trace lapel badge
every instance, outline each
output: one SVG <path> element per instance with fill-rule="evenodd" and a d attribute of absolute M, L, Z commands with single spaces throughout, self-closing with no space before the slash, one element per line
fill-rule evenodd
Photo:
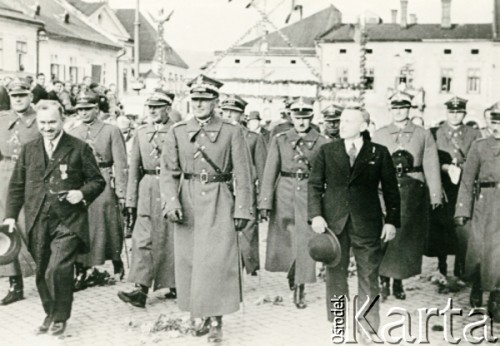
<path fill-rule="evenodd" d="M 61 175 L 61 179 L 64 180 L 68 178 L 67 170 L 68 168 L 67 164 L 61 164 L 60 163 L 59 168 Z"/>

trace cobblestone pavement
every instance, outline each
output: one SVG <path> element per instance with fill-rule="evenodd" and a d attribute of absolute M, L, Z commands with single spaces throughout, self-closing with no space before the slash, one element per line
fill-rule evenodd
<path fill-rule="evenodd" d="M 93 346 L 108 345 L 207 345 L 206 337 L 196 338 L 190 335 L 177 335 L 166 332 L 150 332 L 151 328 L 160 315 L 164 315 L 168 318 L 181 318 L 187 320 L 189 315 L 178 310 L 174 301 L 168 301 L 163 298 L 165 291 L 151 292 L 145 309 L 135 308 L 120 301 L 116 295 L 119 290 L 128 290 L 132 288 L 131 284 L 124 282 L 111 286 L 90 288 L 75 294 L 72 317 L 69 321 L 65 336 L 57 338 L 48 335 L 36 336 L 33 332 L 43 319 L 44 315 L 34 283 L 34 277 L 29 277 L 25 283 L 25 299 L 20 302 L 0 308 L 0 345 L 89 345 Z M 258 277 L 244 276 L 244 303 L 240 312 L 224 317 L 224 341 L 219 345 L 226 346 L 232 345 L 313 346 L 331 345 L 331 326 L 326 320 L 324 284 L 321 280 L 306 287 L 308 308 L 301 310 L 295 309 L 284 273 L 271 273 L 263 271 Z M 399 307 L 406 308 L 413 318 L 413 326 L 412 335 L 417 336 L 417 309 L 434 307 L 443 309 L 446 305 L 448 298 L 453 298 L 454 307 L 463 308 L 465 317 L 469 313 L 468 302 L 469 288 L 453 294 L 437 294 L 437 287 L 420 278 L 413 278 L 405 281 L 407 289 L 407 301 L 397 301 L 392 297 L 381 306 L 382 323 L 397 320 L 393 317 L 385 317 L 390 308 Z M 447 345 L 442 331 L 432 331 L 444 325 L 442 316 L 429 318 L 429 336 L 431 345 Z M 458 316 L 454 320 L 454 337 L 462 337 L 461 332 L 464 325 L 471 322 L 471 318 Z M 424 259 L 423 276 L 432 272 L 436 265 L 435 259 Z M 272 303 L 261 303 L 266 296 L 272 299 L 278 296 L 283 297 L 283 303 L 276 305 Z M 3 277 L 0 281 L 0 294 L 4 294 L 8 288 L 8 280 Z M 265 226 L 261 231 L 262 247 L 261 253 L 265 254 Z M 356 276 L 349 278 L 350 288 L 356 293 Z M 493 336 L 500 336 L 500 326 L 494 325 Z M 401 335 L 401 329 L 395 331 L 395 335 Z M 462 340 L 461 344 L 470 344 Z M 104 267 L 109 271 L 111 267 Z"/>

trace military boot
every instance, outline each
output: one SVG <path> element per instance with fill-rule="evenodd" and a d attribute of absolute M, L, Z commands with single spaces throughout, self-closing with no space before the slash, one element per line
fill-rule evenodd
<path fill-rule="evenodd" d="M 212 342 L 217 343 L 222 341 L 223 332 L 222 331 L 222 316 L 218 316 L 214 317 L 210 317 L 210 326 L 208 338 L 208 342 Z"/>
<path fill-rule="evenodd" d="M 305 286 L 304 284 L 300 284 L 295 288 L 294 295 L 294 302 L 297 308 L 299 309 L 303 309 L 307 307 L 307 305 L 305 302 Z"/>
<path fill-rule="evenodd" d="M 75 262 L 75 274 L 74 287 L 73 291 L 75 292 L 83 290 L 87 287 L 86 283 L 87 275 L 87 268 L 84 268 L 83 264 L 77 262 L 76 264 Z"/>
<path fill-rule="evenodd" d="M 167 299 L 176 299 L 177 297 L 177 292 L 175 287 L 171 288 L 170 288 L 168 293 L 167 293 L 163 296 Z"/>
<path fill-rule="evenodd" d="M 394 297 L 397 299 L 401 300 L 405 300 L 406 298 L 406 294 L 403 287 L 402 280 L 396 279 L 394 279 L 392 288 Z"/>
<path fill-rule="evenodd" d="M 500 321 L 500 292 L 499 290 L 495 290 L 490 292 L 490 294 L 488 304 L 488 311 L 490 315 L 494 322 L 499 323 Z"/>
<path fill-rule="evenodd" d="M 483 304 L 483 292 L 479 281 L 474 281 L 471 289 L 470 296 L 470 300 L 469 298 L 471 308 L 477 308 L 482 306 Z"/>
<path fill-rule="evenodd" d="M 8 305 L 20 300 L 24 299 L 23 290 L 23 279 L 22 275 L 17 275 L 19 276 L 13 276 L 9 277 L 10 287 L 10 288 L 7 295 L 0 301 L 0 305 Z"/>
<path fill-rule="evenodd" d="M 390 295 L 390 278 L 382 276 L 380 278 L 381 286 L 381 290 L 380 290 L 382 301 L 385 301 Z"/>
<path fill-rule="evenodd" d="M 136 289 L 130 292 L 119 291 L 118 296 L 123 302 L 128 303 L 136 307 L 141 308 L 145 308 L 146 301 L 147 299 L 148 287 L 140 285 L 136 285 Z"/>
<path fill-rule="evenodd" d="M 205 318 L 204 320 L 203 318 L 202 324 L 193 331 L 193 336 L 199 337 L 205 335 L 209 333 L 210 327 L 210 318 Z"/>

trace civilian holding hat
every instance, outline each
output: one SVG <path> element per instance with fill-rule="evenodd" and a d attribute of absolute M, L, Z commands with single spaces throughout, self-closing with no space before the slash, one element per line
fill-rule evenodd
<path fill-rule="evenodd" d="M 438 257 L 438 270 L 447 277 L 447 255 L 455 255 L 454 276 L 462 278 L 464 274 L 467 239 L 470 232 L 469 225 L 463 227 L 455 225 L 454 220 L 455 209 L 462 170 L 472 143 L 481 136 L 480 131 L 467 126 L 463 122 L 466 112 L 467 100 L 458 97 L 454 97 L 445 103 L 447 110 L 447 121 L 438 128 L 435 135 L 441 170 L 441 179 L 446 198 L 443 204 L 443 208 L 439 208 L 431 212 L 431 221 L 427 237 L 425 253 L 426 256 Z"/>
<path fill-rule="evenodd" d="M 255 204 L 252 209 L 255 215 L 257 211 L 256 201 L 259 187 L 263 180 L 264 168 L 267 155 L 267 150 L 266 145 L 262 136 L 247 129 L 242 123 L 247 102 L 237 95 L 230 95 L 221 102 L 222 118 L 240 124 L 248 147 L 252 163 L 252 183 Z M 260 269 L 259 248 L 259 237 L 258 220 L 254 219 L 249 221 L 245 228 L 240 233 L 240 248 L 244 267 L 245 267 L 248 274 L 257 275 L 257 270 Z"/>
<path fill-rule="evenodd" d="M 307 246 L 310 239 L 314 234 L 308 222 L 307 211 L 307 192 L 312 160 L 322 145 L 329 142 L 328 138 L 312 128 L 311 123 L 313 115 L 313 109 L 311 104 L 300 99 L 290 107 L 293 124 L 293 128 L 272 138 L 266 163 L 261 192 L 259 198 L 259 207 L 261 218 L 266 219 L 270 218 L 269 224 L 266 259 L 266 270 L 273 272 L 286 272 L 290 289 L 294 291 L 294 303 L 298 309 L 306 308 L 305 295 L 305 284 L 316 282 L 316 263 L 309 255 Z"/>
<path fill-rule="evenodd" d="M 88 143 L 92 149 L 106 182 L 106 189 L 89 209 L 90 235 L 90 253 L 78 257 L 77 263 L 75 290 L 83 289 L 88 283 L 92 283 L 98 274 L 97 268 L 93 271 L 92 276 L 87 278 L 87 270 L 96 266 L 103 265 L 106 260 L 112 260 L 114 269 L 115 279 L 119 281 L 124 277 L 124 268 L 121 258 L 124 235 L 122 213 L 125 207 L 127 176 L 127 158 L 125 145 L 122 134 L 116 126 L 104 123 L 97 118 L 99 112 L 97 99 L 94 94 L 84 93 L 78 96 L 75 108 L 81 123 L 77 126 L 70 130 L 70 134 Z"/>
<path fill-rule="evenodd" d="M 442 192 L 441 187 L 440 168 L 436 144 L 430 131 L 414 124 L 409 119 L 412 96 L 404 92 L 398 91 L 389 97 L 393 122 L 389 125 L 381 128 L 374 133 L 373 142 L 383 145 L 389 149 L 398 175 L 398 181 L 401 197 L 401 226 L 398 230 L 396 239 L 387 245 L 380 268 L 382 288 L 382 298 L 386 299 L 390 294 L 390 278 L 394 279 L 392 288 L 395 299 L 406 299 L 406 294 L 401 280 L 420 274 L 425 244 L 425 237 L 428 231 L 430 203 L 434 210 L 441 205 Z"/>
<path fill-rule="evenodd" d="M 474 141 L 467 155 L 460 184 L 455 213 L 455 221 L 460 227 L 470 223 L 471 229 L 468 245 L 465 272 L 467 278 L 472 279 L 473 283 L 470 298 L 471 307 L 478 307 L 482 305 L 483 291 L 489 291 L 488 310 L 496 323 L 500 322 L 500 267 L 497 262 L 500 257 L 500 202 L 500 108 L 498 102 L 488 110 L 486 118 L 488 126 L 492 133 L 491 136 Z"/>
<path fill-rule="evenodd" d="M 12 174 L 16 162 L 21 152 L 21 146 L 39 137 L 40 136 L 36 122 L 36 111 L 31 107 L 32 97 L 29 86 L 24 80 L 12 80 L 7 87 L 9 94 L 11 106 L 11 110 L 0 113 L 0 178 L 3 183 L 0 186 L 0 219 L 5 218 L 5 212 L 8 187 L 8 182 Z M 9 276 L 10 288 L 6 296 L 0 301 L 0 305 L 7 305 L 23 299 L 23 269 L 26 276 L 34 274 L 34 263 L 29 253 L 23 243 L 20 255 L 12 263 L 0 266 L 0 277 Z M 24 212 L 20 212 L 17 229 L 25 238 Z"/>
<path fill-rule="evenodd" d="M 158 88 L 146 101 L 149 112 L 149 120 L 147 124 L 138 127 L 135 132 L 130 159 L 126 204 L 128 219 L 127 228 L 133 229 L 132 236 L 132 263 L 127 281 L 135 284 L 136 289 L 130 292 L 119 291 L 118 297 L 123 301 L 137 307 L 144 308 L 150 287 L 156 290 L 164 288 L 170 288 L 167 298 L 176 298 L 175 284 L 174 249 L 174 230 L 173 224 L 163 217 L 160 193 L 160 159 L 168 131 L 175 122 L 170 119 L 169 114 L 175 95 Z"/>
<path fill-rule="evenodd" d="M 330 299 L 344 295 L 349 299 L 349 291 L 347 279 L 350 254 L 352 248 L 357 265 L 358 281 L 358 294 L 361 299 L 358 306 L 362 306 L 366 296 L 371 300 L 379 296 L 378 273 L 383 254 L 380 241 L 389 242 L 396 236 L 396 229 L 400 224 L 400 198 L 395 171 L 390 154 L 386 147 L 371 142 L 362 137 L 362 133 L 368 128 L 370 114 L 360 109 L 345 109 L 341 115 L 340 130 L 341 140 L 334 141 L 321 147 L 313 163 L 309 181 L 308 206 L 308 213 L 313 229 L 316 233 L 322 233 L 328 228 L 337 236 L 340 243 L 341 257 L 339 264 L 335 266 L 328 264 L 326 272 L 327 310 L 329 322 L 336 317 L 330 312 L 331 306 Z M 366 317 L 374 329 L 364 325 L 368 333 L 376 333 L 379 326 L 379 305 L 377 302 Z M 384 216 L 379 196 L 380 185 L 386 211 Z"/>
<path fill-rule="evenodd" d="M 15 166 L 9 185 L 4 224 L 13 227 L 23 207 L 25 208 L 25 223 L 27 231 L 28 247 L 36 263 L 36 284 L 46 316 L 36 333 L 49 333 L 53 335 L 63 334 L 71 314 L 73 298 L 73 273 L 76 256 L 89 250 L 90 240 L 87 208 L 104 189 L 105 183 L 90 148 L 86 143 L 67 134 L 62 130 L 63 122 L 63 109 L 57 101 L 41 100 L 37 105 L 37 125 L 42 136 L 24 145 Z"/>
<path fill-rule="evenodd" d="M 238 231 L 244 229 L 249 220 L 254 220 L 251 167 L 251 160 L 241 127 L 237 124 L 222 119 L 214 114 L 222 82 L 201 75 L 189 83 L 193 117 L 172 126 L 168 134 L 162 151 L 160 179 L 163 213 L 171 221 L 175 223 L 175 275 L 177 290 L 177 304 L 181 310 L 190 312 L 192 318 L 203 318 L 203 322 L 194 334 L 198 336 L 209 334 L 208 341 L 219 342 L 222 338 L 222 315 L 238 311 L 242 293 L 239 269 Z"/>

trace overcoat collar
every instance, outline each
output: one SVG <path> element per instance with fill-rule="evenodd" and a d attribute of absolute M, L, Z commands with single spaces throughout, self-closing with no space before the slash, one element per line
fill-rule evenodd
<path fill-rule="evenodd" d="M 96 119 L 90 124 L 84 123 L 82 122 L 80 126 L 80 131 L 88 132 L 91 139 L 95 139 L 100 132 L 104 128 L 105 124 L 103 121 Z M 83 138 L 86 138 L 86 135 L 84 135 Z"/>
<path fill-rule="evenodd" d="M 409 120 L 405 127 L 401 129 L 401 128 L 398 127 L 393 123 L 392 122 L 389 126 L 388 124 L 388 129 L 389 133 L 394 134 L 401 132 L 406 133 L 413 133 L 415 130 L 417 126 L 410 121 Z"/>
<path fill-rule="evenodd" d="M 10 113 L 9 118 L 8 129 L 11 130 L 15 125 L 18 121 L 23 121 L 23 122 L 27 128 L 31 128 L 36 121 L 36 113 L 34 109 L 30 106 L 23 116 L 26 120 L 21 119 L 21 115 L 20 117 L 16 112 L 12 110 Z"/>
<path fill-rule="evenodd" d="M 309 132 L 303 137 L 300 136 L 297 131 L 293 128 L 286 132 L 287 139 L 289 140 L 291 144 L 294 149 L 296 148 L 301 139 L 305 144 L 309 150 L 312 150 L 318 139 L 320 135 L 317 131 L 311 128 Z"/>
<path fill-rule="evenodd" d="M 500 156 L 500 140 L 497 139 L 493 136 L 491 136 L 486 139 L 488 142 L 487 148 L 491 148 L 495 156 Z"/>
<path fill-rule="evenodd" d="M 457 132 L 461 133 L 463 136 L 466 132 L 466 130 L 465 126 L 467 125 L 462 124 L 456 129 L 452 128 L 447 122 L 442 125 L 442 128 L 446 137 L 449 139 L 451 139 L 454 133 Z"/>
<path fill-rule="evenodd" d="M 187 130 L 190 141 L 194 141 L 197 135 L 202 131 L 206 133 L 208 138 L 212 143 L 216 141 L 224 122 L 221 118 L 215 115 L 212 115 L 212 118 L 206 123 L 202 127 L 195 117 L 193 117 L 187 121 Z"/>
<path fill-rule="evenodd" d="M 167 124 L 172 121 L 170 119 L 169 117 L 168 120 L 164 123 L 162 125 L 159 129 L 160 130 L 156 130 L 155 125 L 154 123 L 148 123 L 146 129 L 146 133 L 151 134 L 156 132 L 157 133 L 166 133 L 168 132 L 168 128 Z"/>

